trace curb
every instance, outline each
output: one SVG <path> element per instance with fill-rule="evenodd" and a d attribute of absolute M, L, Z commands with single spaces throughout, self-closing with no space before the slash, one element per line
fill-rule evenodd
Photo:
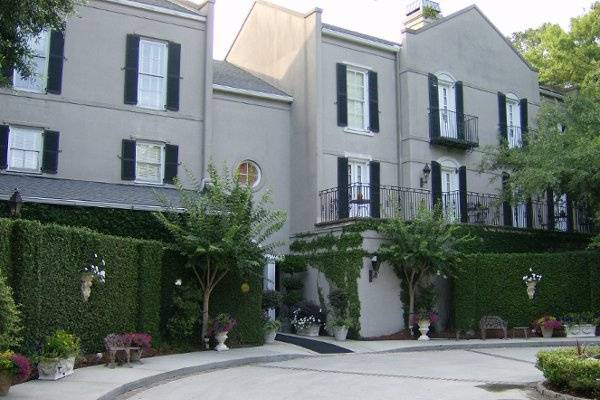
<path fill-rule="evenodd" d="M 549 389 L 544 386 L 543 382 L 538 382 L 535 387 L 536 391 L 540 393 L 543 397 L 548 399 L 565 400 L 590 400 L 585 398 L 577 397 L 570 395 L 556 392 Z"/>
<path fill-rule="evenodd" d="M 576 346 L 578 341 L 577 340 L 567 341 L 555 341 L 550 340 L 546 341 L 519 342 L 493 343 L 474 343 L 434 345 L 426 345 L 400 348 L 388 350 L 376 351 L 353 354 L 365 354 L 398 353 L 409 352 L 432 351 L 460 350 L 475 349 L 513 348 L 549 347 L 555 347 Z M 587 341 L 583 342 L 587 345 L 600 345 L 600 337 L 599 339 Z"/>
<path fill-rule="evenodd" d="M 292 354 L 288 355 L 281 355 L 244 358 L 206 364 L 202 365 L 187 367 L 166 372 L 160 373 L 127 383 L 111 390 L 96 400 L 114 400 L 118 397 L 132 391 L 155 385 L 163 381 L 182 378 L 204 372 L 237 367 L 260 363 L 290 361 L 288 360 L 316 357 L 312 355 Z"/>

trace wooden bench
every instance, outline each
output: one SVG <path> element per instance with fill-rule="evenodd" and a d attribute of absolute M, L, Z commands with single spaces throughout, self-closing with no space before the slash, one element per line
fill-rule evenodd
<path fill-rule="evenodd" d="M 499 317 L 497 316 L 483 316 L 480 321 L 479 325 L 480 329 L 481 337 L 484 341 L 486 338 L 486 330 L 502 330 L 504 335 L 504 339 L 507 339 L 508 335 L 507 334 L 507 329 L 508 323 Z"/>

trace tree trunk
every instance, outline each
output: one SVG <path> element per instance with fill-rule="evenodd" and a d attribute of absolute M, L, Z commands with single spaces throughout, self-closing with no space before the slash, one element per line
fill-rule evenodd
<path fill-rule="evenodd" d="M 201 334 L 203 345 L 208 334 L 209 314 L 210 291 L 208 288 L 204 291 L 203 298 L 203 306 L 202 321 Z"/>
<path fill-rule="evenodd" d="M 415 303 L 415 291 L 413 286 L 413 282 L 407 282 L 408 291 L 409 299 L 409 315 L 408 322 L 409 330 L 412 336 L 412 323 L 414 313 Z"/>

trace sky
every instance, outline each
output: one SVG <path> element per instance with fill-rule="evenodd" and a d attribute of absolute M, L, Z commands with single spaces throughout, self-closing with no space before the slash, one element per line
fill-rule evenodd
<path fill-rule="evenodd" d="M 323 22 L 394 41 L 400 41 L 404 18 L 405 7 L 409 0 L 270 0 L 271 2 L 303 13 L 312 10 L 316 7 L 323 9 Z M 571 18 L 582 14 L 588 10 L 593 0 L 438 0 L 445 16 L 475 3 L 506 36 L 514 32 L 536 27 L 545 22 L 559 23 L 564 29 L 568 29 Z M 255 0 L 216 0 L 215 13 L 215 30 L 214 55 L 216 59 L 223 59 L 250 9 Z"/>

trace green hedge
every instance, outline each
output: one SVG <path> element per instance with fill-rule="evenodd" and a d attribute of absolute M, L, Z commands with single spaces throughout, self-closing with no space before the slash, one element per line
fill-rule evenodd
<path fill-rule="evenodd" d="M 22 208 L 21 219 L 38 221 L 45 224 L 56 224 L 77 227 L 86 227 L 101 233 L 110 235 L 142 239 L 167 241 L 171 238 L 151 212 L 145 211 L 92 207 L 57 205 L 34 203 L 25 203 Z M 9 215 L 6 201 L 0 201 L 0 218 L 7 218 Z"/>
<path fill-rule="evenodd" d="M 587 359 L 578 355 L 575 348 L 539 352 L 537 366 L 542 372 L 548 381 L 562 390 L 568 390 L 578 395 L 596 399 L 600 398 L 600 360 Z M 600 356 L 600 346 L 594 346 L 585 348 L 586 356 Z"/>
<path fill-rule="evenodd" d="M 170 312 L 175 279 L 186 273 L 183 258 L 172 250 L 164 249 L 164 243 L 104 235 L 88 229 L 42 224 L 36 221 L 0 219 L 0 270 L 8 266 L 16 301 L 22 305 L 25 344 L 23 350 L 33 354 L 39 341 L 46 335 L 58 329 L 64 329 L 74 333 L 81 338 L 83 350 L 87 353 L 102 351 L 102 340 L 108 333 L 126 331 L 143 331 L 152 334 L 156 343 L 160 343 Z M 240 320 L 240 325 L 232 335 L 232 343 L 257 344 L 263 341 L 261 315 L 262 281 L 258 276 L 250 280 L 252 290 L 247 294 L 240 293 L 241 277 L 230 276 L 225 279 L 212 296 L 212 315 L 221 312 L 229 312 Z M 81 270 L 95 252 L 106 261 L 106 284 L 93 284 L 91 296 L 87 302 L 83 301 L 80 289 Z"/>
<path fill-rule="evenodd" d="M 473 225 L 463 225 L 460 232 L 472 234 L 476 239 L 461 249 L 466 253 L 536 253 L 562 251 L 576 251 L 586 249 L 592 237 L 591 235 L 576 233 L 571 233 L 551 231 L 538 231 L 513 228 L 499 227 L 488 227 Z"/>
<path fill-rule="evenodd" d="M 596 264 L 591 267 L 590 276 L 590 282 L 593 282 L 592 287 L 592 309 L 596 311 L 600 312 L 600 264 Z"/>
<path fill-rule="evenodd" d="M 497 254 L 469 255 L 463 260 L 461 273 L 453 280 L 453 296 L 455 323 L 456 327 L 466 327 L 471 321 L 477 324 L 482 315 L 498 315 L 509 322 L 509 326 L 528 326 L 536 318 L 547 313 L 560 316 L 570 312 L 592 311 L 592 290 L 597 291 L 597 280 L 590 281 L 591 271 L 596 271 L 600 265 L 600 252 L 565 252 L 565 253 L 521 254 Z M 533 300 L 529 300 L 522 278 L 528 273 L 529 268 L 543 275 Z"/>

